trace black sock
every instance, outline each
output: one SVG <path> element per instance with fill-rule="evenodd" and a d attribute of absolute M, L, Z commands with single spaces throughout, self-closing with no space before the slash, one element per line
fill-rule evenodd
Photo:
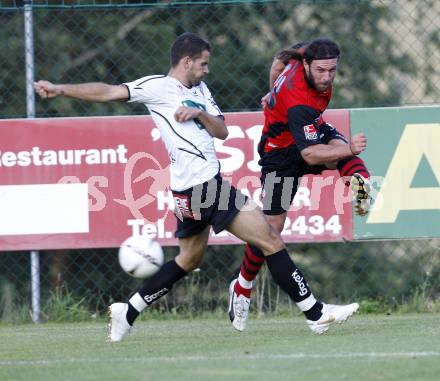
<path fill-rule="evenodd" d="M 302 274 L 288 254 L 286 248 L 280 251 L 271 255 L 266 256 L 266 263 L 275 281 L 290 297 L 295 302 L 301 302 L 311 295 L 311 291 L 307 282 Z"/>
<path fill-rule="evenodd" d="M 317 301 L 312 307 L 312 308 L 306 311 L 303 311 L 303 312 L 305 316 L 308 320 L 316 321 L 320 319 L 322 315 L 322 311 L 323 305 L 321 302 Z"/>
<path fill-rule="evenodd" d="M 179 280 L 187 274 L 173 259 L 164 264 L 156 274 L 146 280 L 138 292 L 141 297 L 146 304 L 150 305 L 160 298 L 168 293 L 172 288 L 173 284 Z M 139 312 L 128 302 L 127 320 L 130 325 L 132 325 L 135 319 L 139 316 Z"/>
<path fill-rule="evenodd" d="M 271 273 L 274 279 L 278 284 L 291 298 L 296 303 L 303 301 L 312 295 L 310 288 L 306 280 L 289 255 L 286 249 L 284 249 L 276 253 L 266 257 L 266 262 Z M 316 303 L 308 310 L 303 312 L 305 316 L 308 320 L 317 321 L 322 315 L 323 304 L 317 300 Z"/>
<path fill-rule="evenodd" d="M 127 322 L 131 325 L 133 325 L 134 322 L 137 317 L 139 316 L 140 312 L 135 309 L 131 304 L 132 303 L 128 302 L 128 308 L 126 316 L 127 320 Z"/>

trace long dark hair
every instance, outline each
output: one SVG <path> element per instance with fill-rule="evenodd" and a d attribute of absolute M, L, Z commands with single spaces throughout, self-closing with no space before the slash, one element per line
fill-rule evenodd
<path fill-rule="evenodd" d="M 314 60 L 340 58 L 340 51 L 339 47 L 337 43 L 331 40 L 327 39 L 317 39 L 310 42 L 305 49 L 302 55 L 305 61 L 309 64 Z"/>
<path fill-rule="evenodd" d="M 294 59 L 298 61 L 305 60 L 309 65 L 313 60 L 339 58 L 340 56 L 340 50 L 337 43 L 328 39 L 314 39 L 316 40 L 302 42 L 294 45 L 290 48 L 284 49 L 278 52 L 275 57 L 286 65 L 290 60 Z"/>
<path fill-rule="evenodd" d="M 295 44 L 289 48 L 283 49 L 276 54 L 275 58 L 281 61 L 286 65 L 290 60 L 294 59 L 298 61 L 302 61 L 302 54 L 304 50 L 309 42 L 306 41 Z"/>

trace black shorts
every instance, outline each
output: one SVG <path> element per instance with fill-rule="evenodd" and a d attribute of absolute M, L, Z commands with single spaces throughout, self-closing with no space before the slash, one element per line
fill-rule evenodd
<path fill-rule="evenodd" d="M 227 227 L 237 215 L 246 203 L 248 197 L 239 191 L 227 181 L 222 179 L 220 175 L 218 175 L 206 182 L 183 191 L 172 191 L 175 202 L 175 213 L 177 220 L 177 228 L 175 234 L 176 238 L 184 238 L 196 235 L 202 232 L 207 226 L 212 225 L 214 232 L 219 233 Z"/>
<path fill-rule="evenodd" d="M 321 174 L 323 170 L 329 169 L 324 165 L 318 165 L 312 166 L 306 163 L 296 146 L 281 150 L 278 155 L 276 151 L 269 160 L 261 160 L 262 170 L 261 181 L 263 189 L 263 212 L 267 215 L 279 215 L 288 211 L 297 191 L 300 178 L 307 174 Z M 327 124 L 325 124 L 317 131 L 322 135 L 320 139 L 322 144 L 328 144 L 330 140 L 339 139 L 347 143 L 346 138 L 334 128 Z"/>

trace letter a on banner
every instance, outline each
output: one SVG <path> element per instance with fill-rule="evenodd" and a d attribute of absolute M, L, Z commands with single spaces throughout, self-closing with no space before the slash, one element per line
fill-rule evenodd
<path fill-rule="evenodd" d="M 438 183 L 440 183 L 440 151 L 437 144 L 440 140 L 440 124 L 407 124 L 404 130 L 399 143 L 390 164 L 381 188 L 376 198 L 383 201 L 372 207 L 367 223 L 391 223 L 395 222 L 400 211 L 409 210 L 440 210 L 440 187 L 410 187 L 422 160 L 426 160 L 430 166 L 435 177 Z"/>

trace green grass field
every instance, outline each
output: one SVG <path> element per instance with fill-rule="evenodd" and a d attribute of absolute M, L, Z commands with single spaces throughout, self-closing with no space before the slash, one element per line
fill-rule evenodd
<path fill-rule="evenodd" d="M 440 381 L 440 314 L 409 314 L 405 315 L 358 315 L 343 325 L 335 327 L 325 335 L 319 336 L 312 335 L 301 317 L 287 318 L 254 318 L 250 321 L 248 330 L 242 333 L 234 331 L 226 319 L 156 320 L 140 322 L 123 343 L 105 343 L 105 322 L 8 326 L 0 326 L 0 381 L 24 380 L 28 381 L 71 380 L 116 380 L 120 381 L 143 380 L 267 380 L 341 381 L 387 380 Z"/>

